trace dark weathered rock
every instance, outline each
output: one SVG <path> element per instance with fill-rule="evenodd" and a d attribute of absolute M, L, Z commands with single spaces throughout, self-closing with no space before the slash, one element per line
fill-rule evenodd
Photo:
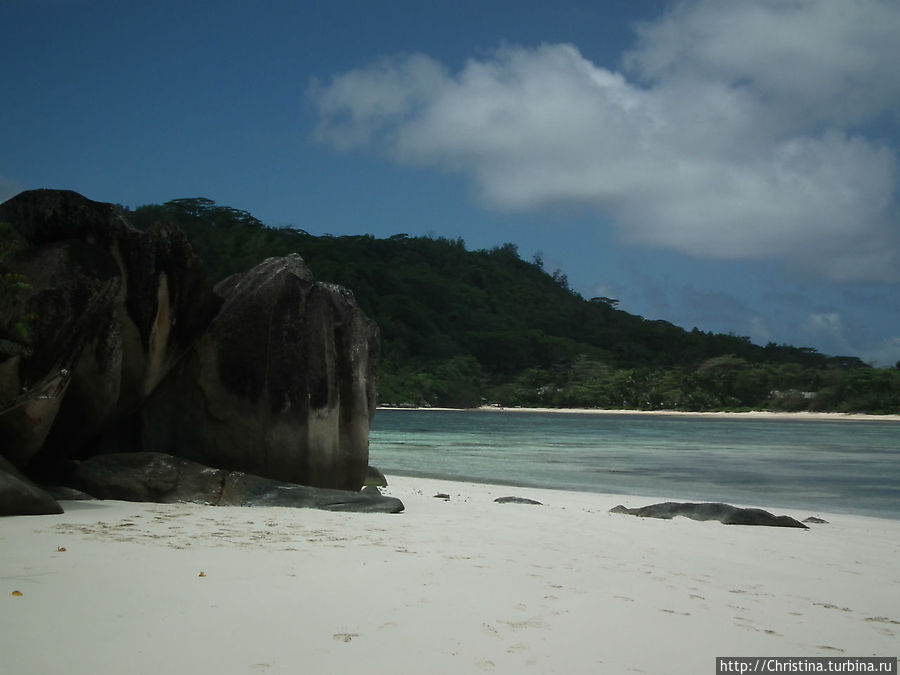
<path fill-rule="evenodd" d="M 505 497 L 501 497 L 494 500 L 497 503 L 505 504 L 510 503 L 516 504 L 537 505 L 543 505 L 542 502 L 532 499 L 514 496 L 509 496 Z"/>
<path fill-rule="evenodd" d="M 52 486 L 41 486 L 44 491 L 54 499 L 58 501 L 78 501 L 93 500 L 97 498 L 83 491 L 71 487 L 54 485 Z"/>
<path fill-rule="evenodd" d="M 355 492 L 288 484 L 239 472 L 230 472 L 227 478 L 220 503 L 243 506 L 274 506 L 311 508 L 335 511 L 392 513 L 398 513 L 404 510 L 404 506 L 399 499 L 365 492 Z"/>
<path fill-rule="evenodd" d="M 450 495 L 446 493 L 437 492 L 433 497 L 435 498 L 442 499 L 446 501 L 450 501 Z"/>
<path fill-rule="evenodd" d="M 15 465 L 45 479 L 62 460 L 118 451 L 161 451 L 210 465 L 293 483 L 358 491 L 365 481 L 368 463 L 368 430 L 375 407 L 379 350 L 377 326 L 362 314 L 348 290 L 315 281 L 299 255 L 267 260 L 248 272 L 222 281 L 214 293 L 182 232 L 163 225 L 144 233 L 129 226 L 116 206 L 94 202 L 68 191 L 38 190 L 20 194 L 0 206 L 0 221 L 10 223 L 21 249 L 4 261 L 1 271 L 26 275 L 31 287 L 0 295 L 0 452 Z M 25 337 L 14 325 L 28 314 L 35 316 Z M 162 485 L 149 481 L 147 488 L 155 495 Z M 160 465 L 158 479 L 163 482 L 166 470 Z"/>
<path fill-rule="evenodd" d="M 740 508 L 722 503 L 687 503 L 666 502 L 643 507 L 630 509 L 620 505 L 610 509 L 610 513 L 618 513 L 652 518 L 671 519 L 678 515 L 701 521 L 716 520 L 726 524 L 785 527 L 808 529 L 805 525 L 788 516 L 776 516 L 762 509 L 750 508 Z"/>
<path fill-rule="evenodd" d="M 815 516 L 811 516 L 801 521 L 805 523 L 816 524 L 828 524 L 829 521 L 823 519 Z"/>
<path fill-rule="evenodd" d="M 63 512 L 62 507 L 48 494 L 33 483 L 6 460 L 0 457 L 0 516 L 58 514 Z"/>
<path fill-rule="evenodd" d="M 1 367 L 0 433 L 4 455 L 17 466 L 24 466 L 43 449 L 54 426 L 65 420 L 59 420 L 61 410 L 67 407 L 82 418 L 86 431 L 97 432 L 99 418 L 108 417 L 115 407 L 120 384 L 118 370 L 121 364 L 121 352 L 109 338 L 109 333 L 116 330 L 116 299 L 120 292 L 121 278 L 113 259 L 108 253 L 84 242 L 70 241 L 26 249 L 14 258 L 12 268 L 27 278 L 31 287 L 4 294 L 0 317 L 10 343 L 20 345 L 18 353 L 0 354 L 8 357 Z M 28 338 L 7 327 L 26 314 L 34 318 L 28 322 Z M 89 396 L 79 401 L 79 390 L 90 390 Z M 76 430 L 72 442 L 77 445 L 82 434 Z M 102 380 L 106 386 L 97 386 L 95 379 Z M 74 383 L 73 395 L 67 396 Z"/>
<path fill-rule="evenodd" d="M 377 326 L 363 315 L 349 292 L 331 284 L 317 283 L 299 255 L 268 259 L 249 272 L 226 279 L 217 288 L 225 301 L 213 324 L 159 388 L 143 410 L 143 449 L 161 450 L 211 465 L 300 484 L 358 491 L 365 481 L 368 463 L 368 432 L 376 401 L 378 350 Z"/>
<path fill-rule="evenodd" d="M 76 463 L 69 481 L 71 486 L 102 499 L 168 503 L 185 501 L 216 504 L 220 501 L 224 483 L 228 472 L 207 467 L 194 462 L 162 453 L 139 452 L 99 455 Z"/>
<path fill-rule="evenodd" d="M 366 478 L 363 486 L 387 487 L 388 484 L 385 475 L 378 468 L 368 465 Z"/>
<path fill-rule="evenodd" d="M 218 308 L 218 301 L 184 235 L 174 228 L 160 227 L 146 233 L 130 227 L 116 206 L 94 202 L 70 191 L 38 190 L 23 193 L 0 205 L 0 220 L 11 224 L 24 247 L 4 263 L 6 270 L 25 275 L 31 287 L 0 297 L 0 437 L 3 441 L 3 454 L 17 466 L 44 467 L 66 456 L 82 454 L 109 425 L 139 405 L 206 326 Z M 25 315 L 33 315 L 26 338 L 12 326 Z"/>
<path fill-rule="evenodd" d="M 277 506 L 321 509 L 339 511 L 396 513 L 404 509 L 402 502 L 395 498 L 368 493 L 316 488 L 281 482 L 236 471 L 232 472 L 210 468 L 190 460 L 161 453 L 139 452 L 101 455 L 76 463 L 70 479 L 73 486 L 103 499 L 168 503 L 177 502 L 191 502 L 218 505 L 247 506 Z"/>

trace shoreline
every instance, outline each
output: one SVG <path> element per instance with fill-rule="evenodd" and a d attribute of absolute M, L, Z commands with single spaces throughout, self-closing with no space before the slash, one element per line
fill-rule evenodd
<path fill-rule="evenodd" d="M 609 501 L 629 500 L 632 506 L 671 501 L 681 502 L 708 503 L 724 501 L 730 505 L 745 508 L 757 508 L 773 512 L 789 511 L 809 515 L 827 514 L 836 517 L 865 518 L 888 521 L 900 525 L 900 513 L 889 512 L 873 509 L 842 509 L 841 507 L 804 504 L 794 501 L 780 501 L 776 498 L 752 503 L 737 496 L 733 498 L 723 497 L 710 497 L 694 494 L 689 491 L 664 491 L 643 493 L 606 491 L 590 488 L 560 487 L 520 484 L 510 481 L 485 479 L 481 477 L 474 479 L 452 475 L 443 476 L 424 472 L 399 470 L 395 468 L 385 471 L 386 475 L 405 480 L 416 480 L 477 485 L 497 491 L 513 490 L 546 492 L 550 494 L 563 493 L 590 495 Z"/>
<path fill-rule="evenodd" d="M 900 521 L 819 512 L 829 522 L 806 530 L 729 525 L 678 518 L 661 520 L 608 513 L 614 505 L 644 506 L 651 497 L 573 492 L 389 475 L 384 493 L 404 500 L 406 511 L 398 515 L 345 513 L 299 509 L 115 502 L 65 502 L 65 515 L 0 518 L 0 646 L 9 672 L 65 672 L 76 675 L 106 672 L 194 674 L 199 672 L 240 673 L 352 672 L 397 673 L 398 663 L 414 664 L 416 672 L 663 672 L 675 675 L 714 671 L 716 655 L 786 653 L 804 656 L 895 656 L 900 620 L 896 602 L 900 573 L 895 560 Z M 539 500 L 541 505 L 497 504 L 496 497 L 516 496 Z M 772 512 L 805 519 L 809 511 L 776 509 Z M 56 635 L 53 649 L 41 648 L 46 635 Z"/>
<path fill-rule="evenodd" d="M 877 415 L 862 413 L 819 412 L 807 412 L 749 411 L 745 412 L 713 411 L 696 412 L 692 411 L 662 410 L 641 410 L 582 408 L 546 408 L 483 406 L 475 408 L 414 407 L 385 406 L 378 405 L 377 410 L 458 412 L 534 413 L 545 414 L 570 414 L 632 416 L 695 417 L 717 419 L 801 420 L 834 421 L 875 421 L 900 422 L 900 414 Z"/>

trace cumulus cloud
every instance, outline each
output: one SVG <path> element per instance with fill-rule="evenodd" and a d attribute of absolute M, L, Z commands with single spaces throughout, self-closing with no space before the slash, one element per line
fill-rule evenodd
<path fill-rule="evenodd" d="M 311 83 L 309 94 L 314 101 L 321 119 L 317 135 L 342 151 L 378 141 L 377 134 L 385 133 L 390 128 L 406 121 L 450 81 L 439 63 L 424 54 L 382 59 L 379 63 L 363 69 L 352 70 L 337 77 L 326 87 L 316 80 Z M 391 140 L 384 138 L 384 143 L 389 144 Z"/>
<path fill-rule="evenodd" d="M 655 22 L 638 25 L 636 46 L 623 57 L 626 67 L 647 81 L 660 82 L 676 79 L 697 79 L 746 88 L 782 112 L 841 124 L 861 122 L 886 112 L 896 116 L 900 82 L 892 73 L 900 55 L 900 14 L 895 0 L 757 0 L 739 3 L 724 3 L 718 0 L 700 0 L 681 4 Z"/>
<path fill-rule="evenodd" d="M 340 150 L 371 149 L 401 163 L 458 172 L 471 178 L 485 206 L 518 212 L 558 204 L 589 205 L 613 223 L 626 240 L 670 248 L 697 256 L 725 259 L 778 258 L 833 279 L 897 280 L 900 268 L 897 148 L 867 133 L 869 125 L 894 126 L 900 105 L 900 83 L 891 71 L 900 58 L 900 4 L 879 0 L 762 0 L 752 3 L 725 3 L 702 0 L 680 4 L 656 21 L 639 27 L 634 49 L 623 56 L 623 71 L 592 64 L 574 45 L 505 46 L 452 72 L 426 54 L 397 57 L 311 85 L 310 98 L 318 112 L 317 139 Z"/>

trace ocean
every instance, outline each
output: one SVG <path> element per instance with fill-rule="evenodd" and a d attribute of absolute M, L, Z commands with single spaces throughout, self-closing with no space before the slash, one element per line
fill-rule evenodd
<path fill-rule="evenodd" d="M 378 410 L 370 433 L 370 463 L 386 473 L 477 482 L 606 493 L 648 495 L 665 499 L 717 501 L 768 508 L 787 508 L 866 515 L 900 519 L 900 422 L 882 421 L 689 417 L 672 416 L 471 411 Z"/>

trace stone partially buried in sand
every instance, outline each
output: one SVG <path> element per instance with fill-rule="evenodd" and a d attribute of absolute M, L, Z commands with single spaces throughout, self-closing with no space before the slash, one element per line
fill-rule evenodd
<path fill-rule="evenodd" d="M 722 503 L 689 503 L 665 502 L 632 509 L 619 505 L 610 509 L 610 513 L 615 513 L 662 519 L 671 519 L 678 515 L 699 521 L 716 520 L 726 524 L 800 528 L 808 530 L 807 526 L 788 516 L 776 516 L 764 510 L 755 508 L 741 508 Z"/>
<path fill-rule="evenodd" d="M 187 502 L 234 506 L 279 506 L 340 511 L 398 513 L 404 510 L 404 504 L 398 499 L 378 494 L 317 488 L 282 482 L 236 471 L 211 468 L 190 460 L 161 453 L 140 452 L 100 455 L 74 464 L 70 480 L 75 487 L 103 499 L 168 503 Z"/>
<path fill-rule="evenodd" d="M 803 520 L 804 523 L 817 524 L 828 524 L 828 521 L 819 517 L 811 516 Z"/>
<path fill-rule="evenodd" d="M 502 504 L 510 504 L 539 505 L 543 505 L 542 502 L 527 498 L 515 496 L 507 496 L 505 497 L 500 497 L 495 499 L 494 502 Z"/>

